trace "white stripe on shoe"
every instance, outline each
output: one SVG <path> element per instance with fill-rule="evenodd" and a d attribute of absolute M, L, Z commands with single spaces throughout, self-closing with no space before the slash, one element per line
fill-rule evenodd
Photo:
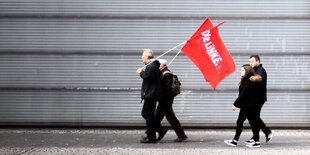
<path fill-rule="evenodd" d="M 253 148 L 259 148 L 260 146 L 260 144 L 252 143 L 254 144 L 250 144 L 246 145 L 246 147 Z"/>

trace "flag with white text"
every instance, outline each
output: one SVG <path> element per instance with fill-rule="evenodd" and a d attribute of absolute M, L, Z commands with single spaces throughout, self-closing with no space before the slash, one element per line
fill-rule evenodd
<path fill-rule="evenodd" d="M 208 81 L 213 88 L 216 89 L 217 84 L 223 79 L 227 76 L 235 71 L 235 65 L 234 61 L 231 56 L 224 44 L 218 32 L 218 27 L 225 22 L 223 22 L 214 27 L 208 17 L 204 22 L 196 31 L 186 43 L 183 47 L 182 50 L 193 62 L 201 71 L 206 81 Z"/>

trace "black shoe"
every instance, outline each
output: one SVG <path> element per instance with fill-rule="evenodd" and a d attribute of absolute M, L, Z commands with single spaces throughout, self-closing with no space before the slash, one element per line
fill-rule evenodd
<path fill-rule="evenodd" d="M 146 139 L 144 140 L 140 140 L 140 143 L 156 143 L 156 140 L 152 140 Z"/>
<path fill-rule="evenodd" d="M 156 141 L 160 141 L 165 135 L 167 132 L 167 130 L 162 131 L 164 132 L 159 133 L 159 135 L 157 139 L 156 140 Z"/>
<path fill-rule="evenodd" d="M 180 142 L 185 141 L 188 137 L 185 135 L 181 137 L 179 137 L 173 141 L 177 142 Z"/>
<path fill-rule="evenodd" d="M 274 133 L 274 131 L 272 129 L 271 132 L 267 135 L 266 136 L 266 143 L 270 142 L 272 140 Z"/>
<path fill-rule="evenodd" d="M 224 142 L 228 145 L 236 147 L 237 146 L 237 142 L 233 140 L 224 140 Z"/>
<path fill-rule="evenodd" d="M 254 139 L 251 139 L 246 141 L 243 143 L 250 144 L 251 144 L 255 142 Z"/>
<path fill-rule="evenodd" d="M 260 143 L 254 143 L 246 145 L 246 147 L 255 148 L 259 148 L 260 147 Z"/>

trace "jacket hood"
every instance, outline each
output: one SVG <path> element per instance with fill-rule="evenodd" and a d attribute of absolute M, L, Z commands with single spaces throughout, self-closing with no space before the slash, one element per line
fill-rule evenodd
<path fill-rule="evenodd" d="M 257 75 L 254 75 L 250 77 L 250 81 L 255 82 L 261 82 L 262 81 L 262 77 L 260 75 L 256 74 Z"/>

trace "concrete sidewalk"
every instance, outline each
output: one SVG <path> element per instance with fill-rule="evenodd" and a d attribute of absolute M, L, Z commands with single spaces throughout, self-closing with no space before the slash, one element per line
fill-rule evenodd
<path fill-rule="evenodd" d="M 91 129 L 65 129 L 53 128 L 49 129 L 43 128 L 0 128 L 0 154 L 67 154 L 117 154 L 142 155 L 146 154 L 158 155 L 163 154 L 176 155 L 187 154 L 185 155 L 212 154 L 272 154 L 310 154 L 310 130 L 275 130 L 275 134 L 273 140 L 268 144 L 265 143 L 265 137 L 261 131 L 261 148 L 249 148 L 245 147 L 244 141 L 251 137 L 251 130 L 245 129 L 242 134 L 237 147 L 227 146 L 222 140 L 233 138 L 235 130 L 231 129 L 186 129 L 185 131 L 189 138 L 186 142 L 176 143 L 173 141 L 176 137 L 174 131 L 170 129 L 162 141 L 156 144 L 141 144 L 139 141 L 145 130 L 128 129 L 124 130 L 99 128 Z"/>

